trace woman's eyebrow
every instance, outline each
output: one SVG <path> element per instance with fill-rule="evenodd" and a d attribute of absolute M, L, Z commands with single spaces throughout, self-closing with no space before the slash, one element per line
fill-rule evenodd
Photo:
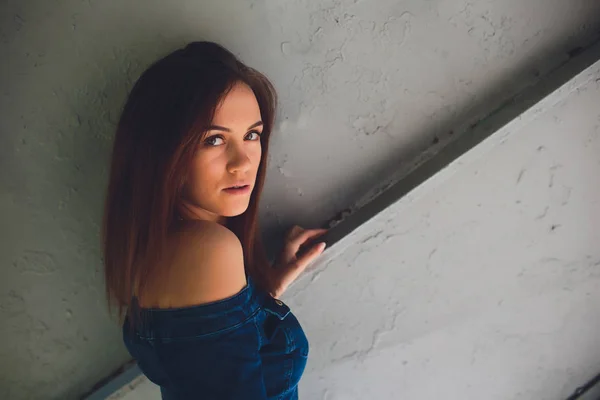
<path fill-rule="evenodd" d="M 248 129 L 249 130 L 256 127 L 263 125 L 263 122 L 261 121 L 257 121 L 257 122 L 250 126 Z"/>
<path fill-rule="evenodd" d="M 232 131 L 228 128 L 216 125 L 210 125 L 207 130 L 209 131 L 212 130 L 217 130 L 226 132 L 230 132 Z M 248 129 L 249 130 L 256 127 L 263 125 L 263 122 L 261 121 L 257 121 L 257 122 L 251 125 Z"/>

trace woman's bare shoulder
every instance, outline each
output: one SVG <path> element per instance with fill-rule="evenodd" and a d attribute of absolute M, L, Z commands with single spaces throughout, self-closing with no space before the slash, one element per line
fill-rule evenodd
<path fill-rule="evenodd" d="M 164 281 L 158 285 L 152 285 L 160 300 L 158 306 L 162 308 L 172 308 L 199 305 L 231 297 L 245 287 L 246 283 L 242 245 L 236 235 L 226 227 L 210 221 L 194 221 L 188 223 L 171 238 L 172 259 L 167 268 Z"/>

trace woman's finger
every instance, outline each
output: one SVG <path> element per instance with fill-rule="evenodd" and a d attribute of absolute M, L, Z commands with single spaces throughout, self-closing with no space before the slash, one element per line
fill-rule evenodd
<path fill-rule="evenodd" d="M 325 242 L 320 242 L 315 244 L 311 247 L 309 251 L 308 251 L 297 259 L 294 264 L 294 269 L 298 271 L 298 274 L 302 272 L 308 265 L 323 252 L 326 246 Z"/>
<path fill-rule="evenodd" d="M 323 234 L 329 230 L 327 229 L 308 229 L 306 230 L 305 230 L 295 238 L 290 241 L 290 243 L 294 245 L 294 247 L 298 246 L 298 248 L 308 240 L 314 238 L 315 238 Z"/>
<path fill-rule="evenodd" d="M 313 229 L 306 233 L 306 235 L 297 239 L 299 243 L 294 243 L 291 245 L 291 249 L 297 257 L 307 252 L 312 248 L 314 243 L 319 240 L 319 237 L 325 234 L 329 229 Z"/>
<path fill-rule="evenodd" d="M 304 229 L 298 225 L 295 225 L 291 228 L 290 228 L 286 236 L 287 241 L 288 240 L 291 240 L 295 238 L 297 235 L 301 234 L 301 233 Z"/>

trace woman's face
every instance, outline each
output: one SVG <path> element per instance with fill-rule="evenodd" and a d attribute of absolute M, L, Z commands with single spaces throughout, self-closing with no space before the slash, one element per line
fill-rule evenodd
<path fill-rule="evenodd" d="M 262 152 L 260 138 L 263 128 L 259 106 L 253 91 L 245 83 L 236 83 L 215 110 L 214 118 L 206 135 L 200 143 L 191 167 L 182 204 L 182 213 L 185 219 L 200 219 L 213 221 L 224 224 L 227 217 L 239 215 L 246 211 L 254 187 Z M 237 185 L 248 185 L 244 191 L 230 191 L 226 189 Z"/>

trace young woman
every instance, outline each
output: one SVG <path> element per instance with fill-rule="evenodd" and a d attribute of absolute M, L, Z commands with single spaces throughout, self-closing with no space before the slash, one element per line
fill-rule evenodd
<path fill-rule="evenodd" d="M 231 53 L 215 43 L 193 42 L 155 62 L 144 72 L 131 90 L 118 124 L 114 143 L 103 225 L 103 246 L 107 293 L 123 321 L 123 335 L 126 347 L 149 379 L 160 386 L 163 399 L 297 399 L 298 384 L 307 360 L 308 342 L 298 321 L 279 297 L 293 280 L 324 250 L 325 243 L 316 243 L 326 229 L 304 229 L 295 225 L 287 235 L 284 249 L 273 266 L 269 263 L 260 239 L 258 219 L 258 205 L 265 177 L 269 138 L 273 128 L 276 96 L 272 85 L 262 74 L 244 65 Z M 300 248 L 308 250 L 299 255 Z"/>

